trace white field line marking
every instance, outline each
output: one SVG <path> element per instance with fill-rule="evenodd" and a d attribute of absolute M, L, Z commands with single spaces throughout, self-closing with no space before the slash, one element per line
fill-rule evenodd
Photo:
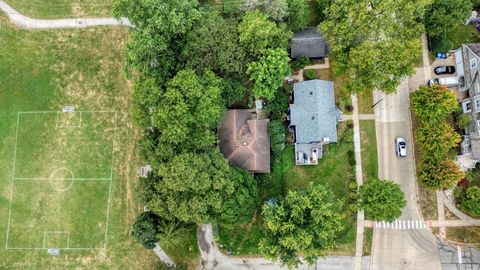
<path fill-rule="evenodd" d="M 114 128 L 114 132 L 112 146 L 111 170 L 110 175 L 109 191 L 108 196 L 107 212 L 106 217 L 105 234 L 104 245 L 104 249 L 106 249 L 108 232 L 109 212 L 111 200 L 111 194 L 113 178 L 114 163 L 115 145 L 116 134 L 117 126 L 117 112 L 115 112 Z"/>
<path fill-rule="evenodd" d="M 44 235 L 43 240 L 42 248 L 45 248 L 46 237 L 46 233 L 48 232 L 44 231 Z"/>
<path fill-rule="evenodd" d="M 457 246 L 457 253 L 458 259 L 458 263 L 460 264 L 464 263 L 462 261 L 462 254 L 460 246 Z"/>
<path fill-rule="evenodd" d="M 80 119 L 79 128 L 83 127 L 82 126 L 82 113 L 80 110 L 79 114 L 80 112 Z"/>
<path fill-rule="evenodd" d="M 20 115 L 17 111 L 17 123 L 16 130 L 15 143 L 14 150 L 13 165 L 12 180 L 11 187 L 10 200 L 8 217 L 7 228 L 6 239 L 5 244 L 5 248 L 8 248 L 9 231 L 11 219 L 11 215 L 13 198 L 13 193 L 15 177 L 16 159 L 17 145 L 18 137 L 19 123 L 19 119 Z"/>
<path fill-rule="evenodd" d="M 70 232 L 68 232 L 67 235 L 67 248 L 69 248 L 70 236 Z"/>
<path fill-rule="evenodd" d="M 65 249 L 61 247 L 45 247 L 45 243 L 46 235 L 51 234 L 66 234 L 67 238 L 67 247 L 68 249 L 69 241 L 69 236 L 70 232 L 68 231 L 44 231 L 43 250 L 44 249 L 54 248 Z"/>
<path fill-rule="evenodd" d="M 8 217 L 6 238 L 5 245 L 5 249 L 18 250 L 48 250 L 48 248 L 24 247 L 8 247 L 9 230 L 11 221 L 11 214 L 12 210 L 14 181 L 17 180 L 35 180 L 39 178 L 15 178 L 16 166 L 16 160 L 17 148 L 19 125 L 19 120 L 20 114 L 26 114 L 49 113 L 56 113 L 58 117 L 58 111 L 25 111 L 23 112 L 17 112 L 17 122 L 14 151 L 13 166 L 11 189 L 10 198 L 9 212 Z M 108 202 L 107 209 L 107 219 L 105 237 L 104 247 L 74 248 L 60 248 L 63 250 L 88 250 L 105 249 L 108 229 L 108 215 L 110 206 L 111 196 L 111 190 L 112 186 L 111 182 L 113 173 L 113 160 L 117 123 L 117 111 L 77 111 L 75 112 L 96 113 L 115 113 L 114 132 L 113 140 L 112 159 L 110 178 L 77 178 L 74 180 L 91 180 L 110 181 Z M 69 246 L 69 231 L 67 241 Z M 50 180 L 50 178 L 45 178 L 45 180 Z M 45 231 L 44 233 L 44 242 L 45 240 Z"/>
<path fill-rule="evenodd" d="M 110 181 L 110 178 L 50 178 L 42 177 L 24 178 L 18 178 L 18 177 L 14 179 L 17 180 L 33 180 L 31 181 L 37 180 L 41 181 L 54 180 L 63 180 L 82 181 Z"/>
<path fill-rule="evenodd" d="M 55 128 L 56 128 L 60 127 L 58 126 L 59 116 L 59 112 L 57 112 L 56 115 L 56 119 Z"/>

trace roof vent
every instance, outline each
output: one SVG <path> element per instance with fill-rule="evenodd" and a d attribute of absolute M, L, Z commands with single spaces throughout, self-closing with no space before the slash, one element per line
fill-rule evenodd
<path fill-rule="evenodd" d="M 314 120 L 315 120 L 315 116 L 312 116 L 311 119 Z"/>
<path fill-rule="evenodd" d="M 310 91 L 309 94 L 312 95 L 313 95 L 313 91 Z"/>
<path fill-rule="evenodd" d="M 246 146 L 247 144 L 246 140 L 245 142 L 244 140 L 242 143 L 243 146 Z"/>

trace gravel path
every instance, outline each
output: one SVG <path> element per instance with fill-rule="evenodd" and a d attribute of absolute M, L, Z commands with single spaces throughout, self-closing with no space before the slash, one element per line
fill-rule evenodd
<path fill-rule="evenodd" d="M 81 18 L 59 19 L 36 19 L 25 16 L 21 14 L 16 10 L 2 0 L 0 0 L 0 10 L 4 12 L 9 18 L 11 23 L 19 27 L 27 29 L 47 29 L 70 28 L 81 28 L 97 26 L 113 26 L 117 25 L 128 26 L 133 26 L 127 18 L 121 18 L 118 20 L 112 17 L 106 18 Z"/>

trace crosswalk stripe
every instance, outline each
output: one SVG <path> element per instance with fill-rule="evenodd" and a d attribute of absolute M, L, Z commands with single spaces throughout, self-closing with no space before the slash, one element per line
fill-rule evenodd
<path fill-rule="evenodd" d="M 425 221 L 419 220 L 396 220 L 393 222 L 379 221 L 375 221 L 375 228 L 390 229 L 404 230 L 409 229 L 423 229 L 428 227 Z"/>
<path fill-rule="evenodd" d="M 403 222 L 403 228 L 406 229 L 406 223 L 404 219 Z"/>
<path fill-rule="evenodd" d="M 407 220 L 407 224 L 409 230 L 410 228 L 410 220 Z"/>

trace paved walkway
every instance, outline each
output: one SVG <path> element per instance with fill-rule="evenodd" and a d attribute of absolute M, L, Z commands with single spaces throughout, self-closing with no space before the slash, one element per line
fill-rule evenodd
<path fill-rule="evenodd" d="M 175 265 L 175 264 L 171 258 L 164 252 L 158 244 L 156 244 L 155 248 L 153 250 L 157 256 L 158 256 L 161 261 L 168 265 L 176 266 Z"/>
<path fill-rule="evenodd" d="M 299 73 L 295 75 L 291 75 L 289 78 L 297 81 L 300 82 L 304 80 L 303 75 L 303 71 L 306 69 L 329 69 L 330 67 L 329 58 L 325 58 L 325 63 L 323 64 L 319 64 L 306 66 L 302 69 L 297 72 Z"/>
<path fill-rule="evenodd" d="M 356 181 L 359 187 L 363 184 L 363 176 L 361 154 L 361 148 L 359 120 L 360 120 L 358 109 L 358 103 L 356 95 L 351 96 L 352 103 L 353 109 L 354 107 L 352 118 L 354 126 L 354 140 L 355 166 L 355 173 Z M 361 270 L 362 268 L 363 243 L 364 239 L 364 213 L 362 209 L 357 212 L 357 225 L 356 242 L 355 259 L 354 270 Z M 375 117 L 373 114 L 373 120 Z"/>
<path fill-rule="evenodd" d="M 25 16 L 21 14 L 16 10 L 2 0 L 0 0 L 0 10 L 4 12 L 8 16 L 11 23 L 19 27 L 27 29 L 47 29 L 70 28 L 81 28 L 99 26 L 110 26 L 114 25 L 133 26 L 127 18 L 121 18 L 118 20 L 112 17 L 106 18 L 81 18 L 59 19 L 36 19 Z"/>
<path fill-rule="evenodd" d="M 444 199 L 443 192 L 441 191 L 436 191 L 436 195 L 437 207 L 438 217 L 440 224 L 444 224 L 445 223 L 441 223 L 445 221 L 445 214 Z M 440 236 L 445 237 L 446 235 L 446 227 L 444 226 L 440 226 Z"/>
<path fill-rule="evenodd" d="M 358 117 L 359 120 L 375 120 L 375 115 L 373 114 L 359 114 Z M 349 120 L 353 120 L 353 115 L 349 115 L 343 114 L 341 119 L 342 121 Z"/>

